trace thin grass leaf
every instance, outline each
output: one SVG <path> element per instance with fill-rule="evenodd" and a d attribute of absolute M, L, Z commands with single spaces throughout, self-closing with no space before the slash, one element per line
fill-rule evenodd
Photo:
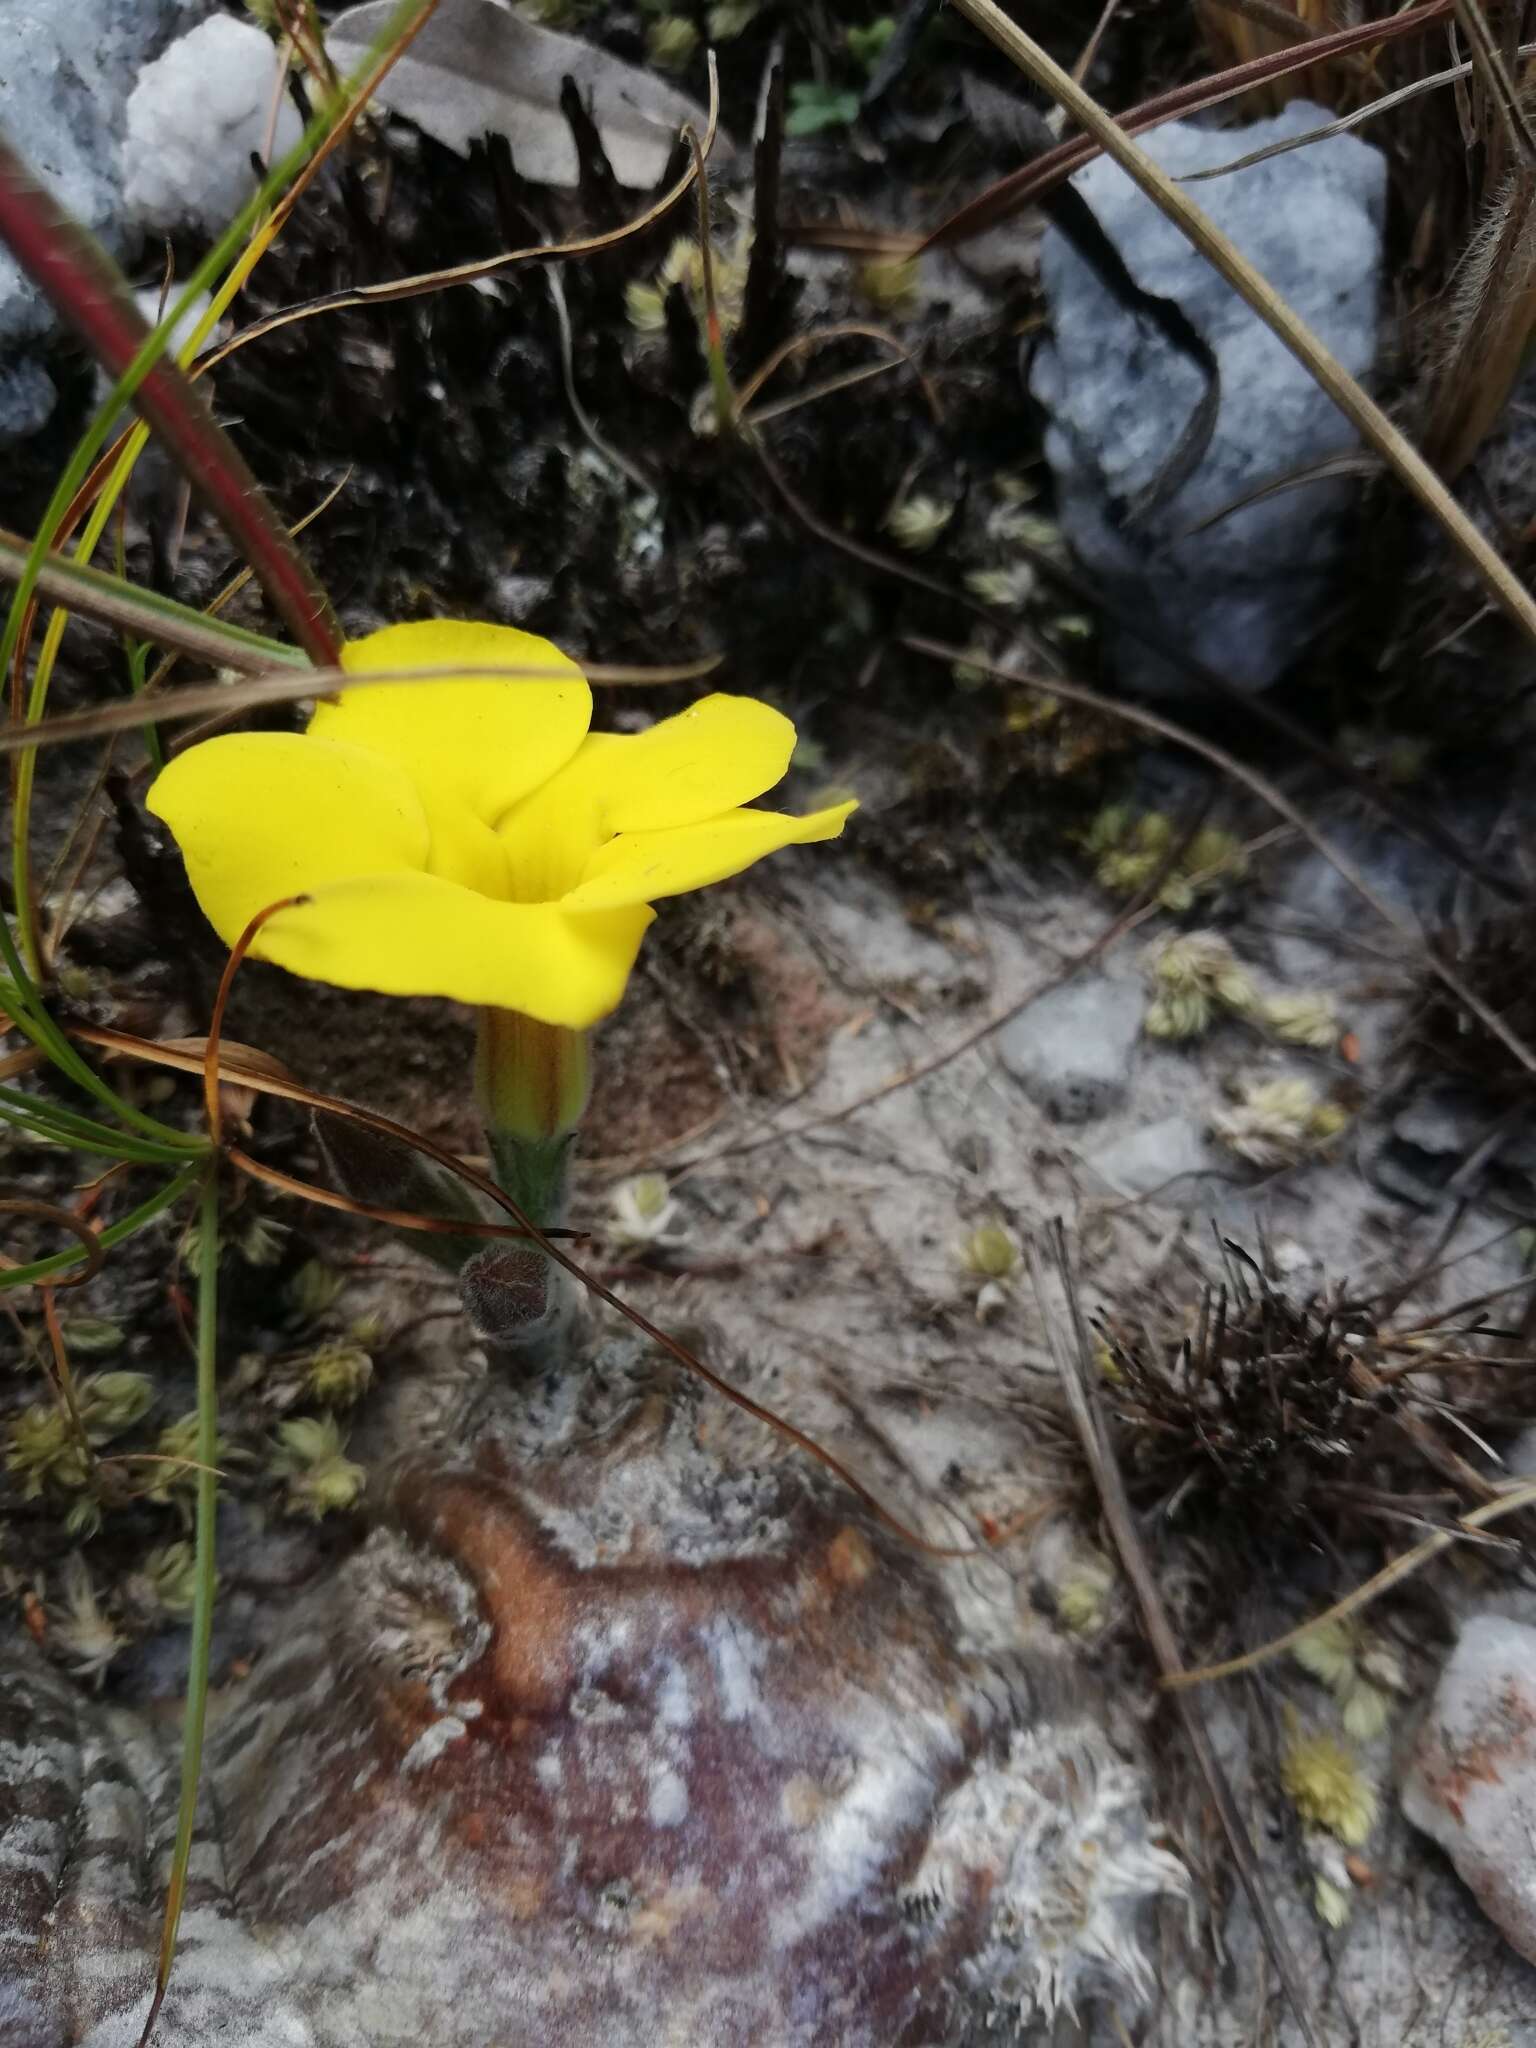
<path fill-rule="evenodd" d="M 135 584 L 121 576 L 52 553 L 44 558 L 34 587 L 48 600 L 82 616 L 205 661 L 247 673 L 262 673 L 278 666 L 309 667 L 308 657 L 286 643 L 221 620 Z M 0 528 L 0 583 L 20 584 L 28 571 L 29 543 Z"/>
<path fill-rule="evenodd" d="M 129 1127 L 179 1155 L 206 1149 L 206 1139 L 177 1131 L 142 1112 L 116 1094 L 79 1054 L 59 1025 L 53 1019 L 27 975 L 6 918 L 0 912 L 0 961 L 5 967 L 6 980 L 0 983 L 0 994 L 13 1027 L 44 1052 L 57 1067 Z"/>
<path fill-rule="evenodd" d="M 1289 306 L 1196 204 L 1052 58 L 990 0 L 954 0 L 955 7 L 1036 83 L 1058 100 L 1180 230 L 1308 371 L 1442 529 L 1499 606 L 1529 638 L 1536 642 L 1536 601 L 1457 503 L 1427 462 Z"/>
<path fill-rule="evenodd" d="M 20 1090 L 0 1085 L 0 1122 L 66 1146 L 135 1163 L 175 1165 L 185 1154 L 170 1147 L 139 1139 Z"/>
<path fill-rule="evenodd" d="M 1368 122 L 1419 97 L 1449 85 L 1455 85 L 1469 77 L 1475 67 L 1469 60 L 1413 81 L 1366 103 L 1352 112 L 1320 126 L 1270 144 L 1219 165 L 1181 175 L 1179 183 L 1188 185 L 1220 179 L 1268 160 L 1360 128 Z M 1522 60 L 1536 56 L 1536 43 L 1524 43 L 1515 53 Z"/>

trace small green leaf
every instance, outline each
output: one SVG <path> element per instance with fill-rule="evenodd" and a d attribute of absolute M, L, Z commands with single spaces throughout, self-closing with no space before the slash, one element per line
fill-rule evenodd
<path fill-rule="evenodd" d="M 789 87 L 790 111 L 785 122 L 785 132 L 789 137 L 803 139 L 835 128 L 851 126 L 857 119 L 859 111 L 859 95 L 853 91 L 813 81 L 801 81 Z"/>
<path fill-rule="evenodd" d="M 865 26 L 850 26 L 845 31 L 845 43 L 850 54 L 869 74 L 873 72 L 895 32 L 896 24 L 893 17 L 883 16 Z"/>

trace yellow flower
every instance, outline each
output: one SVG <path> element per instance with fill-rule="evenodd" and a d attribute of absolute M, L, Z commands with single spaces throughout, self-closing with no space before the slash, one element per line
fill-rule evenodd
<path fill-rule="evenodd" d="M 635 737 L 589 733 L 592 694 L 580 669 L 545 641 L 507 627 L 443 621 L 387 627 L 343 649 L 348 671 L 462 665 L 464 679 L 352 689 L 318 706 L 304 735 L 265 732 L 215 737 L 176 757 L 154 782 L 147 803 L 177 837 L 200 907 L 228 944 L 262 908 L 299 893 L 308 900 L 279 912 L 262 927 L 251 953 L 309 978 L 386 993 L 446 996 L 583 1031 L 619 1002 L 656 900 L 722 880 L 785 845 L 838 837 L 852 801 L 800 817 L 740 807 L 774 785 L 785 772 L 796 737 L 789 719 L 753 699 L 715 694 Z M 518 666 L 557 670 L 555 679 L 499 678 L 476 669 Z"/>

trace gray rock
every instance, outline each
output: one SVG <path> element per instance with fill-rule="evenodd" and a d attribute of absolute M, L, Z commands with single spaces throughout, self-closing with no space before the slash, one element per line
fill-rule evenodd
<path fill-rule="evenodd" d="M 1069 983 L 1036 1001 L 1000 1033 L 997 1046 L 1003 1064 L 1041 1108 L 1061 1122 L 1077 1124 L 1103 1115 L 1124 1100 L 1132 1051 L 1140 1030 L 1146 1000 L 1139 982 L 1098 977 Z"/>
<path fill-rule="evenodd" d="M 1486 1105 L 1470 1090 L 1450 1085 L 1433 1085 L 1415 1094 L 1393 1119 L 1393 1135 L 1404 1144 L 1434 1160 L 1445 1160 L 1454 1165 L 1464 1160 L 1487 1135 L 1495 1121 Z"/>
<path fill-rule="evenodd" d="M 1430 1083 L 1414 1094 L 1394 1116 L 1386 1136 L 1372 1157 L 1372 1178 L 1388 1191 L 1423 1208 L 1435 1208 L 1458 1175 L 1475 1181 L 1492 1172 L 1531 1175 L 1536 1168 L 1536 1135 L 1528 1118 L 1517 1118 L 1471 1088 L 1452 1083 Z"/>
<path fill-rule="evenodd" d="M 1461 1877 L 1514 1948 L 1536 1962 L 1536 1646 L 1536 1628 L 1487 1614 L 1468 1622 L 1440 1679 L 1431 1710 L 1423 1726 L 1401 1799 L 1407 1818 L 1446 1850 Z"/>
<path fill-rule="evenodd" d="M 124 110 L 139 67 L 205 11 L 205 0 L 7 0 L 0 12 L 0 100 L 8 138 L 62 205 L 118 258 L 127 254 L 132 239 L 124 215 L 117 152 L 124 130 Z M 0 433 L 6 439 L 34 431 L 48 415 L 40 412 L 46 375 L 34 357 L 19 352 L 56 331 L 52 309 L 5 251 L 0 252 Z"/>
<path fill-rule="evenodd" d="M 39 361 L 24 356 L 14 367 L 0 372 L 0 443 L 24 438 L 37 431 L 47 422 L 57 401 L 57 391 L 52 379 Z"/>
<path fill-rule="evenodd" d="M 1212 1172 L 1220 1164 L 1198 1120 L 1182 1116 L 1173 1116 L 1135 1130 L 1093 1154 L 1089 1162 L 1115 1191 L 1123 1195 L 1149 1195 L 1166 1189 L 1168 1201 L 1190 1207 L 1199 1185 L 1194 1177 Z"/>
<path fill-rule="evenodd" d="M 1058 482 L 1064 532 L 1109 594 L 1245 689 L 1264 688 L 1302 651 L 1329 599 L 1353 485 L 1338 478 L 1285 489 L 1192 534 L 1188 530 L 1273 480 L 1356 446 L 1354 430 L 1281 344 L 1116 165 L 1100 158 L 1074 180 L 1140 285 L 1179 304 L 1218 355 L 1223 395 L 1213 440 L 1196 474 L 1135 533 L 1124 530 L 1125 509 L 1155 480 L 1203 392 L 1201 373 L 1145 322 L 1126 313 L 1055 228 L 1043 239 L 1042 278 L 1051 309 L 1052 338 L 1036 354 L 1030 388 L 1052 417 L 1045 448 Z M 1381 153 L 1351 136 L 1338 136 L 1192 188 L 1191 195 L 1358 378 L 1368 374 L 1376 351 L 1386 168 Z M 1141 138 L 1148 153 L 1176 175 L 1216 166 L 1329 120 L 1319 107 L 1295 101 L 1275 118 L 1236 130 L 1170 123 Z M 1178 670 L 1128 636 L 1116 634 L 1110 651 L 1123 680 L 1166 691 L 1182 686 Z"/>

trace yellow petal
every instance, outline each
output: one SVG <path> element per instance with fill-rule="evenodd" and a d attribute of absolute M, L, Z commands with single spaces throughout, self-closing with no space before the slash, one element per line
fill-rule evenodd
<path fill-rule="evenodd" d="M 431 873 L 502 900 L 511 895 L 509 862 L 503 843 L 495 831 L 462 805 L 429 789 L 420 792 L 430 834 L 430 850 L 424 866 Z"/>
<path fill-rule="evenodd" d="M 568 772 L 599 793 L 607 833 L 654 830 L 700 823 L 765 793 L 785 775 L 795 743 L 795 727 L 783 714 L 752 698 L 715 693 L 636 736 L 592 735 Z"/>
<path fill-rule="evenodd" d="M 215 737 L 174 758 L 151 785 L 146 806 L 170 828 L 182 850 L 192 888 L 205 915 L 225 942 L 233 945 L 253 915 L 272 902 L 343 879 L 416 870 L 426 863 L 430 834 L 421 804 L 404 770 L 363 749 L 291 734 L 259 733 Z"/>
<path fill-rule="evenodd" d="M 501 828 L 512 864 L 514 893 L 525 901 L 562 896 L 580 881 L 595 850 L 616 833 L 659 830 L 702 823 L 766 792 L 784 776 L 795 741 L 794 726 L 784 715 L 753 699 L 716 693 L 636 736 L 591 734 L 567 765 L 505 818 Z"/>
<path fill-rule="evenodd" d="M 436 875 L 399 873 L 334 884 L 316 893 L 312 901 L 276 915 L 260 934 L 259 954 L 307 978 L 390 994 L 432 995 L 524 1013 L 547 1023 L 585 1030 L 617 1005 L 652 913 L 642 905 L 571 917 L 557 905 L 500 903 Z"/>
<path fill-rule="evenodd" d="M 743 808 L 704 822 L 661 831 L 624 833 L 600 849 L 589 861 L 584 880 L 562 900 L 566 911 L 606 911 L 618 906 L 647 902 L 709 885 L 735 874 L 783 846 L 837 838 L 856 804 L 851 800 L 804 817 Z"/>
<path fill-rule="evenodd" d="M 432 802 L 461 806 L 488 826 L 568 762 L 586 737 L 591 715 L 591 691 L 579 668 L 548 641 L 511 628 L 444 620 L 390 626 L 343 647 L 342 665 L 350 671 L 462 666 L 466 679 L 378 686 L 343 692 L 337 702 L 318 705 L 309 727 L 310 735 L 370 747 L 398 763 Z M 558 669 L 558 680 L 475 675 L 488 665 Z"/>

